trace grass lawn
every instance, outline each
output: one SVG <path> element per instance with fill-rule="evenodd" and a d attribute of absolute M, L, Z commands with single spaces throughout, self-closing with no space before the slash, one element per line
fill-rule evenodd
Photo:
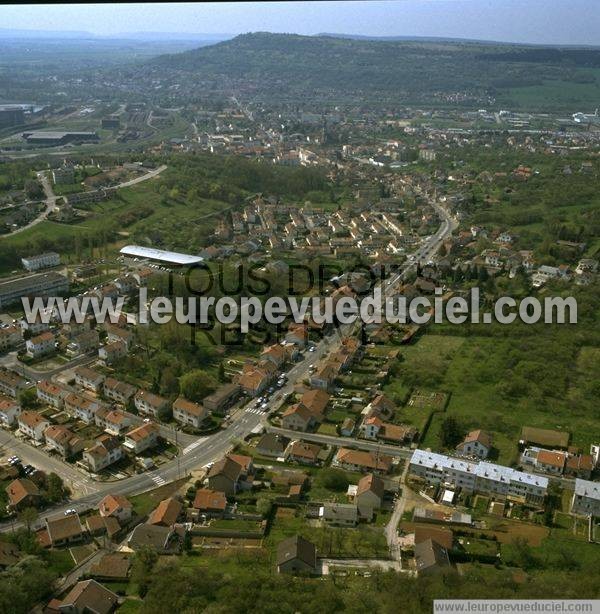
<path fill-rule="evenodd" d="M 141 611 L 142 605 L 142 601 L 134 599 L 126 599 L 118 609 L 117 612 L 120 614 L 136 614 Z"/>
<path fill-rule="evenodd" d="M 69 550 L 50 549 L 46 554 L 49 568 L 60 576 L 65 574 L 75 566 L 73 559 Z"/>
<path fill-rule="evenodd" d="M 134 512 L 140 516 L 145 516 L 155 508 L 161 500 L 168 498 L 174 494 L 188 481 L 186 477 L 182 479 L 168 484 L 144 493 L 129 498 L 130 502 L 132 503 Z"/>
<path fill-rule="evenodd" d="M 385 558 L 389 556 L 387 545 L 382 527 L 360 525 L 356 528 L 343 528 L 321 527 L 314 521 L 308 521 L 300 515 L 302 511 L 300 510 L 293 516 L 283 518 L 277 517 L 273 523 L 265 544 L 274 552 L 278 543 L 287 537 L 299 534 L 314 543 L 321 556 L 332 557 L 377 558 Z"/>

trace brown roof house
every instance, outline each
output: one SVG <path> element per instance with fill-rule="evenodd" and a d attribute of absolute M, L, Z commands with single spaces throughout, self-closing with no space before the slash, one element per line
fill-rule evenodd
<path fill-rule="evenodd" d="M 188 400 L 180 396 L 175 401 L 172 406 L 173 410 L 173 416 L 176 421 L 183 425 L 188 425 L 196 428 L 200 428 L 205 420 L 209 417 L 209 413 L 207 409 L 201 405 Z"/>
<path fill-rule="evenodd" d="M 356 494 L 354 500 L 358 508 L 361 515 L 370 517 L 372 514 L 372 510 L 380 508 L 383 500 L 384 492 L 384 482 L 379 476 L 369 473 L 360 479 L 357 486 Z"/>
<path fill-rule="evenodd" d="M 10 483 L 5 490 L 7 494 L 10 508 L 14 510 L 21 510 L 27 507 L 37 507 L 41 501 L 41 496 L 38 488 L 31 480 L 25 479 L 17 479 Z"/>
<path fill-rule="evenodd" d="M 297 462 L 302 464 L 315 465 L 319 463 L 320 459 L 320 455 L 323 449 L 321 445 L 297 440 L 290 443 L 286 451 L 286 460 L 289 462 Z"/>
<path fill-rule="evenodd" d="M 127 522 L 132 516 L 133 505 L 124 496 L 109 494 L 104 497 L 98 505 L 98 509 L 101 516 L 108 517 L 114 517 L 118 519 L 121 524 Z"/>
<path fill-rule="evenodd" d="M 475 456 L 481 459 L 485 459 L 488 457 L 492 447 L 491 440 L 491 436 L 485 431 L 478 429 L 468 433 L 463 441 L 457 445 L 456 450 L 457 454 L 465 456 Z"/>
<path fill-rule="evenodd" d="M 277 553 L 277 569 L 278 573 L 289 573 L 294 574 L 299 573 L 312 574 L 316 572 L 317 563 L 316 550 L 315 546 L 311 542 L 300 536 L 295 536 L 284 540 L 278 544 Z"/>
<path fill-rule="evenodd" d="M 209 517 L 222 517 L 226 509 L 227 501 L 225 494 L 220 491 L 216 491 L 209 489 L 199 489 L 196 493 L 192 507 L 198 514 L 202 514 Z"/>
<path fill-rule="evenodd" d="M 241 468 L 239 464 L 226 457 L 212 465 L 208 473 L 208 485 L 211 490 L 217 490 L 223 492 L 229 496 L 234 495 L 238 488 L 238 481 L 241 474 Z"/>
<path fill-rule="evenodd" d="M 71 514 L 60 518 L 50 520 L 46 519 L 46 530 L 48 534 L 49 540 L 52 546 L 62 546 L 83 540 L 84 534 L 84 529 L 82 525 L 78 514 Z"/>
<path fill-rule="evenodd" d="M 417 573 L 421 575 L 439 572 L 450 567 L 449 557 L 446 548 L 430 538 L 415 545 L 414 552 L 414 557 Z"/>
<path fill-rule="evenodd" d="M 177 499 L 172 497 L 161 501 L 157 507 L 150 513 L 147 523 L 152 525 L 156 525 L 168 527 L 173 526 L 178 520 L 181 514 L 183 507 L 182 503 Z"/>
<path fill-rule="evenodd" d="M 137 454 L 145 451 L 157 445 L 159 437 L 159 430 L 157 425 L 150 423 L 146 423 L 133 429 L 126 434 L 123 446 Z"/>
<path fill-rule="evenodd" d="M 115 610 L 118 604 L 119 600 L 117 595 L 93 579 L 78 582 L 69 592 L 58 606 L 59 612 L 67 614 L 109 614 Z"/>

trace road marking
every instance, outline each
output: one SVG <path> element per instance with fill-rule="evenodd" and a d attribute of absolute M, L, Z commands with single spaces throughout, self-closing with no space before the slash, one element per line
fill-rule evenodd
<path fill-rule="evenodd" d="M 260 415 L 264 412 L 263 411 L 261 408 L 248 408 L 244 411 L 247 413 L 250 413 L 258 415 Z"/>
<path fill-rule="evenodd" d="M 206 438 L 201 438 L 193 442 L 183 449 L 182 454 L 185 455 L 189 453 L 199 446 L 200 444 L 204 442 Z"/>
<path fill-rule="evenodd" d="M 153 482 L 154 482 L 159 486 L 166 484 L 166 480 L 159 475 L 157 474 L 150 476 Z"/>

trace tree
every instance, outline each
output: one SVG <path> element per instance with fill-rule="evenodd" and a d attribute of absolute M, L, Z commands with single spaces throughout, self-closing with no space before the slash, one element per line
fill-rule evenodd
<path fill-rule="evenodd" d="M 37 406 L 37 396 L 35 388 L 29 388 L 21 391 L 18 396 L 19 402 L 23 409 L 30 409 Z"/>
<path fill-rule="evenodd" d="M 152 546 L 141 546 L 138 550 L 133 558 L 131 576 L 132 582 L 138 585 L 138 590 L 141 597 L 144 597 L 151 582 L 151 573 L 158 559 L 158 553 Z"/>
<path fill-rule="evenodd" d="M 182 376 L 179 381 L 180 389 L 181 394 L 190 401 L 199 402 L 214 391 L 217 387 L 218 383 L 214 377 L 203 370 L 199 369 L 195 369 Z"/>
<path fill-rule="evenodd" d="M 266 517 L 270 514 L 272 507 L 272 503 L 267 497 L 262 497 L 257 500 L 256 505 L 257 512 Z"/>
<path fill-rule="evenodd" d="M 38 512 L 36 508 L 32 507 L 25 508 L 19 513 L 18 518 L 19 522 L 20 522 L 26 526 L 28 532 L 32 531 L 31 530 L 31 525 L 37 520 L 38 516 Z"/>
<path fill-rule="evenodd" d="M 44 195 L 43 190 L 39 183 L 35 180 L 31 179 L 24 182 L 24 189 L 26 193 L 28 198 L 32 200 L 41 198 Z"/>
<path fill-rule="evenodd" d="M 46 482 L 46 496 L 49 502 L 55 503 L 62 501 L 68 493 L 67 489 L 65 488 L 63 480 L 57 474 L 52 472 L 48 476 Z"/>
<path fill-rule="evenodd" d="M 451 416 L 449 416 L 442 421 L 439 435 L 441 444 L 444 448 L 453 449 L 462 441 L 464 434 L 463 428 L 455 418 Z"/>
<path fill-rule="evenodd" d="M 224 382 L 226 381 L 226 377 L 225 370 L 223 362 L 222 361 L 219 365 L 218 372 L 218 376 L 219 382 Z"/>
<path fill-rule="evenodd" d="M 347 490 L 349 484 L 349 480 L 346 474 L 343 470 L 335 468 L 329 468 L 321 471 L 316 479 L 317 483 L 324 488 L 338 492 L 343 492 Z"/>

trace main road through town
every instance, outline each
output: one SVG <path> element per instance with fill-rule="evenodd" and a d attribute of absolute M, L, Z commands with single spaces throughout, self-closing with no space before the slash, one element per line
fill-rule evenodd
<path fill-rule="evenodd" d="M 268 413 L 278 408 L 287 394 L 292 392 L 295 384 L 308 377 L 311 367 L 339 345 L 342 337 L 353 329 L 354 325 L 347 325 L 338 333 L 325 338 L 317 344 L 314 351 L 306 352 L 303 360 L 295 365 L 287 372 L 288 382 L 282 389 L 270 399 L 264 412 L 258 410 L 252 401 L 235 411 L 228 427 L 212 435 L 198 438 L 182 449 L 178 457 L 163 464 L 155 470 L 135 475 L 116 482 L 105 483 L 101 482 L 87 483 L 88 493 L 76 499 L 45 510 L 41 514 L 36 526 L 42 526 L 44 520 L 62 516 L 67 509 L 74 509 L 81 513 L 97 505 L 106 494 L 135 495 L 184 477 L 195 469 L 202 468 L 226 454 L 238 441 L 264 426 Z M 445 208 L 436 203 L 432 203 L 441 220 L 441 225 L 437 232 L 429 237 L 394 275 L 382 282 L 386 289 L 392 289 L 416 266 L 416 262 L 432 258 L 444 240 L 451 234 L 458 224 Z M 0 532 L 10 531 L 20 523 L 11 522 L 0 525 Z M 23 446 L 16 450 L 23 457 Z M 9 441 L 3 440 L 3 444 L 9 449 Z M 38 466 L 43 466 L 48 463 L 39 462 Z"/>

